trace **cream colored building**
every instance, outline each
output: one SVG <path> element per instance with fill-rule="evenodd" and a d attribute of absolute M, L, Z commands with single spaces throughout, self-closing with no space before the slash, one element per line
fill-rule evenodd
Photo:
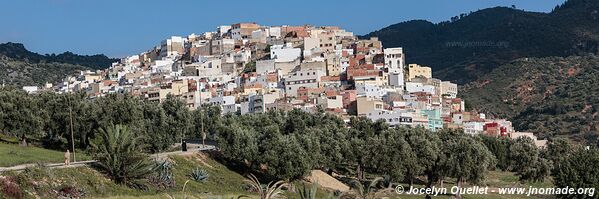
<path fill-rule="evenodd" d="M 432 71 L 430 67 L 418 65 L 419 64 L 409 64 L 408 67 L 408 81 L 412 81 L 412 79 L 420 76 L 428 78 L 432 78 Z"/>
<path fill-rule="evenodd" d="M 458 88 L 457 84 L 449 82 L 450 81 L 442 81 L 441 84 L 441 91 L 440 95 L 443 96 L 448 96 L 451 98 L 456 98 L 458 93 Z"/>
<path fill-rule="evenodd" d="M 329 109 L 334 109 L 338 108 L 339 109 L 343 108 L 343 103 L 342 99 L 343 97 L 339 95 L 334 95 L 336 96 L 331 96 L 329 97 L 325 96 L 321 96 L 318 98 L 317 99 L 317 104 L 322 106 L 322 108 Z"/>
<path fill-rule="evenodd" d="M 384 108 L 384 103 L 381 99 L 371 98 L 363 96 L 361 96 L 356 98 L 357 111 L 357 115 L 360 116 L 366 116 L 366 114 L 373 111 L 374 110 L 383 110 Z"/>
<path fill-rule="evenodd" d="M 188 84 L 187 80 L 173 80 L 171 86 L 171 93 L 176 96 L 179 96 L 185 94 L 187 91 L 188 93 Z"/>

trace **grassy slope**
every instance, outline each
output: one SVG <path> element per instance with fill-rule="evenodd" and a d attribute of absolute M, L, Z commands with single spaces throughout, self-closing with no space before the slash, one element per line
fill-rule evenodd
<path fill-rule="evenodd" d="M 246 192 L 243 183 L 244 177 L 228 169 L 223 165 L 209 158 L 197 155 L 184 157 L 180 156 L 169 157 L 176 163 L 173 172 L 176 184 L 175 188 L 164 190 L 156 190 L 152 188 L 147 191 L 142 191 L 133 189 L 113 183 L 102 174 L 91 168 L 86 167 L 59 169 L 31 168 L 19 173 L 15 172 L 9 172 L 0 174 L 0 176 L 15 176 L 20 187 L 26 192 L 31 193 L 35 192 L 39 196 L 43 198 L 55 198 L 54 191 L 57 191 L 66 186 L 71 186 L 84 191 L 87 198 L 135 198 L 139 197 L 148 198 L 168 198 L 167 194 L 171 194 L 177 198 L 183 198 L 184 194 L 181 190 L 185 181 L 192 179 L 188 176 L 194 168 L 198 167 L 207 170 L 210 176 L 207 182 L 203 183 L 192 181 L 188 182 L 185 193 L 192 198 L 196 198 L 210 196 L 221 196 L 224 198 L 230 198 L 239 195 L 253 195 L 250 193 Z M 53 154 L 51 156 L 58 154 L 62 158 L 62 153 L 47 150 L 37 151 L 37 154 Z"/>
<path fill-rule="evenodd" d="M 151 188 L 146 191 L 137 190 L 113 183 L 102 174 L 95 170 L 87 167 L 56 169 L 49 169 L 37 167 L 28 169 L 20 173 L 14 172 L 7 172 L 0 175 L 6 177 L 13 175 L 24 193 L 34 193 L 43 198 L 57 198 L 55 192 L 64 187 L 76 187 L 84 192 L 86 198 L 103 198 L 118 199 L 141 198 L 169 198 L 169 195 L 178 198 L 183 198 L 186 196 L 190 198 L 235 198 L 240 195 L 246 195 L 256 198 L 255 194 L 246 191 L 244 181 L 245 177 L 231 170 L 216 161 L 201 154 L 190 156 L 173 156 L 169 157 L 174 163 L 174 167 L 173 172 L 176 184 L 175 187 L 165 190 L 158 190 Z M 189 175 L 194 168 L 206 169 L 210 176 L 207 182 L 201 183 L 192 181 Z M 317 193 L 317 198 L 322 198 L 330 194 L 328 192 L 319 189 Z M 187 185 L 185 193 L 181 191 L 186 180 L 190 180 Z M 290 198 L 297 198 L 297 194 L 293 193 L 285 193 Z M 299 189 L 301 185 L 300 181 L 293 184 Z M 35 198 L 28 194 L 26 198 Z M 4 198 L 3 197 L 0 191 L 0 198 Z"/>
<path fill-rule="evenodd" d="M 64 152 L 45 149 L 32 146 L 26 147 L 22 147 L 18 145 L 14 144 L 10 144 L 0 143 L 0 162 L 0 167 L 5 167 L 23 164 L 32 163 L 60 163 L 64 161 Z M 90 160 L 89 156 L 77 153 L 77 160 Z"/>
<path fill-rule="evenodd" d="M 242 195 L 249 195 L 255 198 L 255 194 L 245 191 L 244 177 L 214 160 L 202 154 L 190 156 L 173 156 L 169 158 L 175 163 L 173 172 L 177 186 L 170 189 L 160 191 L 153 189 L 142 191 L 115 184 L 93 169 L 85 167 L 62 169 L 53 169 L 33 168 L 20 173 L 10 172 L 1 174 L 1 176 L 15 176 L 23 190 L 36 193 L 43 198 L 52 198 L 55 190 L 70 186 L 83 190 L 88 198 L 108 198 L 112 199 L 147 198 L 168 198 L 170 194 L 176 198 L 182 198 L 186 195 L 190 198 L 210 198 L 215 197 L 230 198 Z M 551 180 L 547 180 L 542 183 L 520 183 L 513 173 L 493 171 L 489 173 L 487 180 L 482 184 L 492 187 L 552 187 Z M 188 182 L 185 193 L 181 191 L 185 181 L 190 180 L 189 175 L 194 168 L 205 169 L 210 175 L 208 181 L 203 183 L 192 181 Z M 492 195 L 468 195 L 463 198 L 531 198 L 524 196 L 490 194 Z M 320 189 L 317 193 L 317 198 L 323 198 L 330 193 Z M 445 186 L 450 187 L 455 185 L 455 180 L 447 179 Z M 407 195 L 401 195 L 400 198 L 423 198 L 423 196 Z M 288 192 L 286 195 L 290 198 L 297 198 L 297 194 Z M 302 187 L 300 182 L 293 182 L 297 190 Z M 452 198 L 448 194 L 432 198 Z M 397 194 L 391 193 L 389 198 L 398 198 Z"/>

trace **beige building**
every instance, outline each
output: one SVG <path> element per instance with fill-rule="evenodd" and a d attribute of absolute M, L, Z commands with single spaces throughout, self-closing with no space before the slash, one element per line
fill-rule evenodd
<path fill-rule="evenodd" d="M 443 96 L 448 96 L 451 98 L 456 98 L 458 93 L 458 88 L 457 84 L 449 82 L 450 81 L 442 81 L 441 84 L 441 90 L 440 95 Z"/>
<path fill-rule="evenodd" d="M 187 80 L 173 80 L 171 86 L 171 91 L 172 95 L 179 96 L 187 92 L 188 92 L 188 84 Z"/>
<path fill-rule="evenodd" d="M 417 64 L 409 64 L 408 67 L 408 81 L 412 81 L 413 78 L 420 77 L 420 76 L 428 78 L 432 78 L 432 71 L 430 67 L 425 66 L 421 66 Z"/>
<path fill-rule="evenodd" d="M 185 49 L 184 50 L 185 41 L 182 37 L 172 36 L 171 38 L 164 40 L 161 42 L 160 53 L 160 57 L 166 57 L 176 55 L 181 55 L 183 54 Z"/>
<path fill-rule="evenodd" d="M 317 98 L 317 104 L 321 106 L 322 108 L 327 109 L 342 109 L 343 107 L 343 103 L 342 98 L 344 98 L 340 95 L 337 95 L 333 96 L 328 96 L 330 97 L 325 96 L 321 96 Z"/>
<path fill-rule="evenodd" d="M 317 35 L 320 41 L 320 48 L 325 52 L 333 52 L 335 49 L 336 42 L 336 38 L 334 32 L 323 32 Z"/>
<path fill-rule="evenodd" d="M 325 72 L 326 70 L 326 63 L 322 61 L 311 61 L 309 62 L 302 62 L 300 65 L 300 70 L 319 70 Z"/>
<path fill-rule="evenodd" d="M 255 23 L 236 23 L 238 24 L 233 24 L 231 27 L 231 37 L 234 39 L 247 39 L 251 38 L 252 34 L 252 32 L 260 29 L 259 25 Z"/>
<path fill-rule="evenodd" d="M 384 104 L 382 100 L 381 99 L 371 98 L 365 96 L 361 96 L 356 98 L 357 111 L 357 115 L 360 116 L 364 116 L 368 113 L 374 110 L 383 110 L 384 106 Z"/>

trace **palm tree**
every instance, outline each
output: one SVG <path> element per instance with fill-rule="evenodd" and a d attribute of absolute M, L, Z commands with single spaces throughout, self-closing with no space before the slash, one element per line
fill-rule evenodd
<path fill-rule="evenodd" d="M 260 198 L 261 199 L 271 199 L 284 198 L 283 190 L 282 189 L 287 186 L 288 186 L 286 182 L 283 181 L 271 182 L 265 186 L 261 184 L 257 178 L 257 177 L 252 174 L 249 174 L 248 177 L 250 179 L 243 180 L 250 185 L 253 190 L 257 191 Z"/>
<path fill-rule="evenodd" d="M 99 138 L 92 143 L 92 149 L 94 153 L 94 157 L 98 162 L 98 168 L 103 172 L 108 175 L 110 179 L 120 184 L 124 184 L 129 186 L 138 188 L 142 187 L 147 176 L 152 172 L 151 165 L 148 161 L 147 156 L 139 151 L 142 149 L 138 143 L 141 141 L 141 137 L 136 137 L 125 125 L 112 125 L 108 127 L 99 129 Z"/>
<path fill-rule="evenodd" d="M 363 183 L 357 180 L 353 180 L 351 181 L 352 189 L 357 199 L 370 199 L 381 198 L 378 196 L 382 194 L 382 192 L 377 190 L 377 186 L 382 180 L 383 182 L 383 178 L 379 177 L 378 177 L 374 179 L 369 183 Z"/>

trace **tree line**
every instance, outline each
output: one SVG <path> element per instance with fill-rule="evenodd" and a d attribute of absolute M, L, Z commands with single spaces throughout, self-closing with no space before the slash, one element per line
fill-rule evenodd
<path fill-rule="evenodd" d="M 366 174 L 384 175 L 395 182 L 424 183 L 428 186 L 440 184 L 447 178 L 455 178 L 460 186 L 465 182 L 479 183 L 484 180 L 489 170 L 514 171 L 522 181 L 542 181 L 551 174 L 556 185 L 580 186 L 580 184 L 598 186 L 599 175 L 585 175 L 590 166 L 599 166 L 599 154 L 595 148 L 588 150 L 562 139 L 553 139 L 545 149 L 538 148 L 530 138 L 514 139 L 481 135 L 475 136 L 464 134 L 462 129 L 444 129 L 435 133 L 421 127 L 389 127 L 383 120 L 373 121 L 363 117 L 354 117 L 347 123 L 337 116 L 322 112 L 308 113 L 297 109 L 290 111 L 271 111 L 261 114 L 230 114 L 222 115 L 218 107 L 208 106 L 195 110 L 188 109 L 183 101 L 169 95 L 162 103 L 148 102 L 129 95 L 111 95 L 88 100 L 84 94 L 58 94 L 50 92 L 30 95 L 19 89 L 0 89 L 0 130 L 2 134 L 18 137 L 41 145 L 47 148 L 66 149 L 70 147 L 70 120 L 72 115 L 75 147 L 90 151 L 93 141 L 101 138 L 101 129 L 117 124 L 126 126 L 136 139 L 141 152 L 153 153 L 167 149 L 182 138 L 201 138 L 202 126 L 208 137 L 217 140 L 219 152 L 228 165 L 235 165 L 253 173 L 260 173 L 274 179 L 293 180 L 303 178 L 312 168 L 335 173 L 366 181 Z"/>
<path fill-rule="evenodd" d="M 77 149 L 89 150 L 91 140 L 97 137 L 98 129 L 115 124 L 127 125 L 131 131 L 144 138 L 143 152 L 153 153 L 167 149 L 182 138 L 201 138 L 200 130 L 203 124 L 208 135 L 213 135 L 215 122 L 206 118 L 220 118 L 220 110 L 216 107 L 207 107 L 200 111 L 192 111 L 188 109 L 185 103 L 173 96 L 168 96 L 162 103 L 158 103 L 141 100 L 136 96 L 113 94 L 103 97 L 92 99 L 88 99 L 84 93 L 59 94 L 52 92 L 44 92 L 37 94 L 29 94 L 19 89 L 4 88 L 0 90 L 0 133 L 38 144 L 46 148 L 63 150 L 71 148 L 72 141 Z M 73 138 L 71 141 L 71 118 L 72 122 Z"/>

